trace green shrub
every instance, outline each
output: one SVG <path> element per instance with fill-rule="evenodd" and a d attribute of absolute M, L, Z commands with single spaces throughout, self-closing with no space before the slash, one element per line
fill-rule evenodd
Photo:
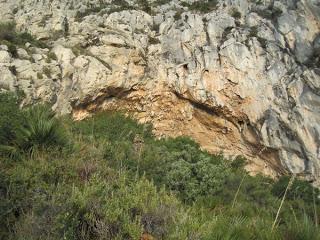
<path fill-rule="evenodd" d="M 272 5 L 271 3 L 267 9 L 260 9 L 256 10 L 257 14 L 258 14 L 262 17 L 268 19 L 272 21 L 276 21 L 278 17 L 280 17 L 282 14 L 282 10 L 278 8 L 274 8 Z"/>
<path fill-rule="evenodd" d="M 16 38 L 15 28 L 15 24 L 12 22 L 8 22 L 4 23 L 0 23 L 0 40 L 3 41 L 3 40 L 6 41 L 11 42 L 15 40 Z"/>
<path fill-rule="evenodd" d="M 136 0 L 138 5 L 141 10 L 149 14 L 153 13 L 152 12 L 151 7 L 148 1 L 149 0 Z"/>
<path fill-rule="evenodd" d="M 239 12 L 239 10 L 235 8 L 233 8 L 231 12 L 231 16 L 236 19 L 240 19 L 242 15 L 241 16 L 241 12 Z"/>
<path fill-rule="evenodd" d="M 37 74 L 37 78 L 39 79 L 43 79 L 43 74 L 39 72 Z"/>
<path fill-rule="evenodd" d="M 284 239 L 296 240 L 313 239 L 320 239 L 319 229 L 315 226 L 313 222 L 310 218 L 305 215 L 304 215 L 301 221 L 300 219 L 299 222 L 295 222 L 293 219 L 289 222 L 288 222 L 283 226 L 281 230 L 283 234 Z"/>
<path fill-rule="evenodd" d="M 27 32 L 21 32 L 21 33 L 16 31 L 16 27 L 15 23 L 11 22 L 7 22 L 3 23 L 0 23 L 0 43 L 3 44 L 7 45 L 9 49 L 9 52 L 14 56 L 12 57 L 17 57 L 17 52 L 16 48 L 17 46 L 24 47 L 24 45 L 28 42 L 34 46 L 42 48 L 44 48 L 48 47 L 45 43 L 37 40 L 29 33 Z"/>
<path fill-rule="evenodd" d="M 161 6 L 167 4 L 171 2 L 171 0 L 158 0 L 156 1 L 155 1 L 151 3 L 153 7 L 154 6 Z"/>
<path fill-rule="evenodd" d="M 144 126 L 125 116 L 117 113 L 104 112 L 80 122 L 72 122 L 70 118 L 55 119 L 51 110 L 41 105 L 21 111 L 27 116 L 12 115 L 22 120 L 13 124 L 6 139 L 12 139 L 13 146 L 18 146 L 25 151 L 33 151 L 32 155 L 22 154 L 20 161 L 12 161 L 0 155 L 0 239 L 48 239 L 52 240 L 65 239 L 174 239 L 258 239 L 269 240 L 292 239 L 320 239 L 320 232 L 315 223 L 319 224 L 320 202 L 315 198 L 320 193 L 308 183 L 298 180 L 294 182 L 281 209 L 278 221 L 272 232 L 271 229 L 285 189 L 289 179 L 284 177 L 277 181 L 260 175 L 250 176 L 243 168 L 245 160 L 240 156 L 231 162 L 220 155 L 213 155 L 201 150 L 200 145 L 186 137 L 170 138 L 158 140 L 153 137 L 149 126 Z M 21 114 L 14 96 L 0 95 L 1 103 L 11 103 L 0 107 L 0 113 L 8 113 L 12 109 Z M 60 132 L 64 124 L 71 132 L 72 148 L 61 149 L 67 137 Z M 0 114 L 0 127 L 6 126 L 10 119 L 5 118 Z M 20 131 L 29 133 L 20 135 Z"/>
<path fill-rule="evenodd" d="M 119 113 L 109 112 L 104 112 L 102 113 L 97 113 L 95 117 L 85 119 L 85 120 L 74 123 L 71 129 L 76 134 L 80 134 L 84 136 L 96 139 L 103 139 L 116 142 L 118 140 L 129 140 L 132 142 L 137 135 L 141 135 L 142 138 L 147 140 L 151 138 L 152 136 L 151 126 L 139 124 L 134 120 Z"/>
<path fill-rule="evenodd" d="M 18 56 L 17 48 L 16 45 L 9 42 L 8 42 L 4 41 L 6 42 L 2 42 L 8 46 L 8 49 L 9 53 L 13 56 L 11 57 L 17 58 Z"/>
<path fill-rule="evenodd" d="M 49 78 L 51 78 L 51 69 L 49 67 L 45 66 L 44 68 L 43 66 L 43 73 Z"/>
<path fill-rule="evenodd" d="M 17 131 L 24 121 L 23 120 L 23 115 L 19 108 L 19 98 L 11 93 L 1 93 L 0 96 L 0 155 L 5 154 L 6 155 L 12 153 L 13 148 L 12 148 L 15 143 L 17 136 Z"/>
<path fill-rule="evenodd" d="M 249 37 L 258 37 L 258 27 L 256 26 L 252 27 L 251 27 L 249 34 Z"/>
<path fill-rule="evenodd" d="M 59 121 L 54 117 L 54 113 L 48 106 L 44 105 L 36 105 L 24 111 L 25 120 L 21 127 L 18 129 L 17 142 L 17 146 L 21 149 L 25 151 L 33 151 L 38 148 L 42 149 L 47 148 L 57 147 L 61 148 L 67 144 L 67 137 Z"/>
<path fill-rule="evenodd" d="M 210 233 L 204 238 L 202 238 L 207 240 L 211 239 L 231 239 L 229 240 L 236 239 L 254 239 L 255 237 L 253 232 L 250 228 L 249 222 L 248 219 L 242 216 L 235 216 L 231 217 L 220 217 L 214 227 L 214 228 L 210 229 Z"/>
<path fill-rule="evenodd" d="M 48 57 L 49 59 L 57 61 L 57 57 L 55 53 L 51 51 L 48 53 Z"/>
<path fill-rule="evenodd" d="M 320 193 L 319 189 L 315 188 L 309 183 L 306 181 L 295 179 L 290 189 L 287 194 L 286 198 L 292 200 L 301 199 L 309 203 L 313 203 L 314 200 L 320 203 L 320 201 L 317 197 Z M 273 185 L 272 192 L 275 196 L 281 198 L 283 195 L 288 184 L 290 180 L 290 176 L 283 176 Z"/>
<path fill-rule="evenodd" d="M 219 2 L 216 0 L 207 0 L 205 1 L 196 1 L 192 3 L 187 3 L 183 2 L 182 5 L 186 7 L 191 11 L 197 11 L 203 13 L 208 13 L 213 11 L 216 10 Z"/>
<path fill-rule="evenodd" d="M 183 137 L 179 137 L 175 139 L 168 139 L 142 144 L 138 150 L 139 146 L 135 146 L 133 140 L 120 143 L 108 144 L 106 150 L 105 155 L 106 159 L 110 162 L 110 166 L 120 169 L 126 169 L 135 174 L 144 175 L 153 180 L 159 186 L 164 185 L 173 191 L 177 193 L 179 197 L 185 201 L 192 201 L 201 196 L 206 196 L 213 195 L 222 190 L 224 180 L 229 171 L 227 165 L 223 164 L 223 156 L 214 156 L 201 151 L 199 145 L 189 138 Z"/>
<path fill-rule="evenodd" d="M 168 195 L 163 191 L 158 192 L 154 186 L 149 182 L 143 179 L 136 182 L 128 182 L 124 177 L 110 184 L 98 177 L 94 177 L 89 183 L 82 188 L 77 188 L 73 189 L 72 193 L 66 204 L 66 211 L 62 212 L 58 220 L 64 223 L 61 230 L 68 239 L 139 239 L 143 233 L 147 233 L 159 239 L 165 239 L 177 214 L 178 208 L 178 203 L 173 197 Z"/>
<path fill-rule="evenodd" d="M 238 156 L 233 160 L 232 161 L 230 165 L 231 168 L 235 170 L 240 170 L 244 169 L 245 166 L 247 162 L 245 158 L 242 156 Z"/>

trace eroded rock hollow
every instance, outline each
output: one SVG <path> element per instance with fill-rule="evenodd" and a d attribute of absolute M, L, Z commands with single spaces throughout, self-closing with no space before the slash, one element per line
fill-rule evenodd
<path fill-rule="evenodd" d="M 320 178 L 320 7 L 318 0 L 305 0 L 252 1 L 244 0 L 207 1 L 201 8 L 195 1 L 117 1 L 15 0 L 0 0 L 0 22 L 15 21 L 18 31 L 26 31 L 50 46 L 46 48 L 35 47 L 30 44 L 18 47 L 15 57 L 3 41 L 0 46 L 0 89 L 25 92 L 25 103 L 50 102 L 59 114 L 72 113 L 77 120 L 101 110 L 125 110 L 142 122 L 152 122 L 156 135 L 163 136 L 189 135 L 211 152 L 221 152 L 229 156 L 244 155 L 249 159 L 248 169 L 252 172 L 260 172 L 274 176 L 283 173 L 297 173 L 317 182 Z"/>

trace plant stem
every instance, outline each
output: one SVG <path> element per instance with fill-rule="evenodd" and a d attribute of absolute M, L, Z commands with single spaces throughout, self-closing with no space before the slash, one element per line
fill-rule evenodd
<path fill-rule="evenodd" d="M 239 185 L 236 193 L 233 200 L 232 207 L 231 208 L 233 209 L 238 195 L 242 184 L 246 176 L 247 175 L 244 175 Z"/>
<path fill-rule="evenodd" d="M 274 221 L 272 226 L 271 230 L 272 232 L 278 220 L 279 215 L 284 202 L 288 191 L 292 184 L 294 180 L 295 176 L 296 175 L 292 175 L 292 176 L 287 186 L 283 197 L 281 201 L 281 203 L 277 212 L 276 217 Z"/>

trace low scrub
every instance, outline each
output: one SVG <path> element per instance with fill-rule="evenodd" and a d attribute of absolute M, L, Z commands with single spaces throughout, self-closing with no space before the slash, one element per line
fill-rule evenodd
<path fill-rule="evenodd" d="M 182 5 L 186 7 L 191 11 L 194 11 L 202 13 L 208 13 L 213 11 L 217 9 L 218 5 L 218 0 L 207 0 L 203 1 L 196 1 L 192 3 L 183 3 Z"/>
<path fill-rule="evenodd" d="M 16 46 L 23 47 L 27 43 L 29 43 L 36 47 L 42 48 L 46 48 L 47 46 L 46 44 L 42 42 L 35 39 L 30 33 L 26 32 L 19 32 L 16 30 L 16 26 L 14 22 L 6 22 L 4 23 L 0 23 L 0 44 L 3 44 L 8 45 L 10 51 L 15 57 L 16 53 Z"/>
<path fill-rule="evenodd" d="M 18 147 L 25 151 L 33 151 L 37 148 L 41 148 L 62 147 L 66 145 L 67 141 L 67 137 L 59 121 L 54 117 L 55 113 L 51 110 L 49 106 L 43 105 L 36 105 L 24 111 L 24 121 L 22 125 L 18 128 L 16 142 Z"/>
<path fill-rule="evenodd" d="M 61 124 L 55 117 L 53 112 L 48 105 L 36 105 L 23 110 L 19 109 L 19 98 L 9 93 L 0 94 L 0 110 L 1 114 L 0 119 L 0 154 L 12 158 L 20 157 L 20 154 L 31 153 L 36 149 L 62 148 L 67 145 L 67 137 Z"/>
<path fill-rule="evenodd" d="M 15 148 L 20 152 L 20 158 L 15 160 L 4 154 L 0 154 L 0 239 L 47 239 L 51 240 L 66 239 L 94 240 L 117 239 L 250 239 L 268 240 L 281 239 L 320 239 L 319 222 L 320 203 L 318 197 L 319 191 L 307 182 L 296 179 L 291 186 L 289 176 L 275 180 L 258 175 L 250 176 L 244 169 L 245 160 L 242 156 L 232 160 L 201 150 L 200 146 L 188 137 L 157 139 L 153 137 L 151 126 L 139 124 L 134 120 L 119 113 L 109 112 L 101 113 L 80 122 L 74 122 L 68 118 L 55 118 L 53 112 L 44 106 L 40 105 L 20 110 L 18 98 L 8 94 L 0 94 L 0 144 Z M 284 198 L 284 202 L 280 209 L 280 202 Z M 284 197 L 288 185 L 289 189 Z"/>

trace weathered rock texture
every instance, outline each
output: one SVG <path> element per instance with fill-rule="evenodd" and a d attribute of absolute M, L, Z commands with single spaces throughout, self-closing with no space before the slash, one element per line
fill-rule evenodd
<path fill-rule="evenodd" d="M 47 42 L 53 49 L 41 49 L 28 46 L 18 49 L 19 58 L 13 58 L 5 45 L 0 46 L 0 88 L 13 91 L 22 90 L 26 93 L 26 102 L 49 101 L 57 112 L 63 114 L 72 112 L 75 118 L 82 118 L 96 111 L 104 109 L 114 109 L 127 110 L 142 122 L 152 122 L 157 135 L 191 135 L 205 148 L 213 152 L 222 152 L 227 155 L 245 155 L 250 161 L 249 170 L 273 175 L 289 172 L 301 174 L 311 179 L 320 180 L 320 66 L 319 62 L 320 44 L 320 3 L 316 0 L 281 0 L 275 1 L 221 0 L 214 9 L 214 1 L 210 1 L 206 9 L 201 9 L 189 1 L 143 1 L 111 1 L 85 0 L 79 1 L 51 0 L 0 0 L 0 21 L 16 21 L 18 29 L 30 32 L 39 39 Z M 57 58 L 49 58 L 53 51 Z"/>

